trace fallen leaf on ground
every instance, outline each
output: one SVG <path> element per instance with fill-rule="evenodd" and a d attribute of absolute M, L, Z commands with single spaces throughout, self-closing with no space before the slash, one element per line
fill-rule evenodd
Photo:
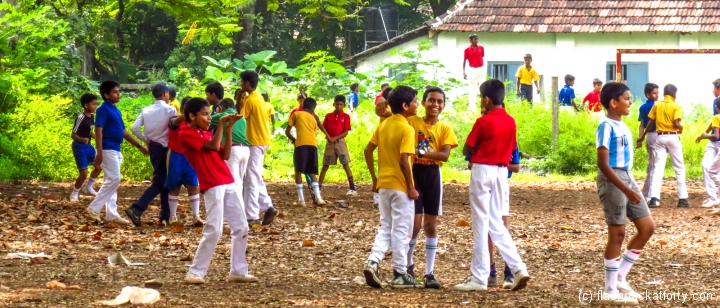
<path fill-rule="evenodd" d="M 199 227 L 195 229 L 194 232 L 195 234 L 199 234 L 202 233 L 203 229 L 203 227 Z"/>
<path fill-rule="evenodd" d="M 118 224 L 114 222 L 110 222 L 107 226 L 108 229 L 115 229 L 119 228 L 119 225 Z"/>
<path fill-rule="evenodd" d="M 172 229 L 171 227 L 170 233 L 183 233 L 184 231 L 184 226 L 182 223 L 176 224 L 176 222 L 172 222 L 174 223 L 171 223 Z"/>
<path fill-rule="evenodd" d="M 470 226 L 470 223 L 467 221 L 463 220 L 459 220 L 456 224 L 456 226 L 461 226 L 465 227 Z"/>
<path fill-rule="evenodd" d="M 91 229 L 88 225 L 84 225 L 80 227 L 76 230 L 80 231 L 85 232 L 91 231 Z"/>
<path fill-rule="evenodd" d="M 302 243 L 302 247 L 311 247 L 315 246 L 314 242 L 311 240 L 306 240 Z"/>
<path fill-rule="evenodd" d="M 285 214 L 281 212 L 282 213 L 279 213 L 275 216 L 278 218 L 284 218 L 285 216 Z"/>
<path fill-rule="evenodd" d="M 100 241 L 102 238 L 102 233 L 101 231 L 97 231 L 93 236 L 93 240 L 96 241 Z"/>
<path fill-rule="evenodd" d="M 30 263 L 31 265 L 36 264 L 45 264 L 45 262 L 43 258 L 39 257 L 35 257 L 35 258 L 30 259 Z"/>

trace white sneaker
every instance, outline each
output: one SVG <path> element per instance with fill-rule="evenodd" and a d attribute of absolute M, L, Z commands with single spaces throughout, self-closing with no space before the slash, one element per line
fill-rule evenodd
<path fill-rule="evenodd" d="M 716 209 L 711 210 L 709 214 L 712 215 L 720 215 L 720 208 Z"/>
<path fill-rule="evenodd" d="M 85 213 L 86 217 L 96 222 L 96 221 L 100 221 L 100 217 L 98 213 L 94 212 L 93 210 L 88 207 L 87 209 L 86 207 Z"/>
<path fill-rule="evenodd" d="M 130 223 L 129 221 L 121 217 L 111 221 L 119 225 L 129 225 Z"/>
<path fill-rule="evenodd" d="M 78 194 L 74 193 L 71 193 L 70 197 L 70 201 L 73 202 L 79 202 L 79 198 Z"/>
<path fill-rule="evenodd" d="M 620 292 L 612 293 L 603 293 L 602 298 L 598 302 L 599 305 L 637 305 L 639 304 L 638 300 L 634 298 L 627 295 L 621 294 Z"/>
<path fill-rule="evenodd" d="M 228 280 L 229 282 L 246 283 L 254 283 L 259 281 L 260 280 L 256 277 L 249 274 L 245 275 L 236 275 L 230 274 Z"/>
<path fill-rule="evenodd" d="M 454 286 L 453 288 L 454 290 L 463 291 L 487 291 L 487 286 L 481 284 L 476 282 L 471 278 L 473 277 L 469 277 L 462 283 Z"/>
<path fill-rule="evenodd" d="M 204 226 L 204 222 L 200 217 L 199 215 L 194 215 L 193 218 L 193 226 L 197 227 L 201 227 Z"/>
<path fill-rule="evenodd" d="M 169 220 L 172 225 L 173 222 L 177 222 L 178 220 L 176 215 L 172 215 L 174 216 L 171 216 Z"/>
<path fill-rule="evenodd" d="M 526 269 L 514 273 L 514 282 L 510 289 L 513 291 L 517 291 L 523 289 L 527 286 L 527 282 L 530 280 L 530 276 Z"/>
<path fill-rule="evenodd" d="M 709 199 L 707 199 L 702 203 L 701 207 L 706 208 L 712 208 L 717 206 L 720 205 L 720 200 L 717 200 L 713 201 Z"/>
<path fill-rule="evenodd" d="M 305 202 L 306 201 L 297 201 L 292 204 L 293 206 L 304 207 L 306 205 Z"/>
<path fill-rule="evenodd" d="M 201 277 L 197 275 L 191 273 L 187 273 L 184 279 L 184 282 L 188 284 L 203 284 L 207 282 Z"/>
<path fill-rule="evenodd" d="M 326 201 L 322 200 L 324 199 L 318 198 L 316 202 L 317 205 L 320 206 L 326 205 Z"/>
<path fill-rule="evenodd" d="M 88 187 L 89 186 L 84 186 L 81 188 L 81 192 L 85 194 L 87 194 L 93 196 L 97 196 L 97 193 L 92 186 Z"/>
<path fill-rule="evenodd" d="M 373 198 L 373 204 L 375 208 L 377 208 L 379 204 L 379 195 L 378 193 L 374 193 Z"/>
<path fill-rule="evenodd" d="M 349 190 L 346 194 L 346 196 L 350 197 L 354 197 L 357 196 L 357 191 L 353 190 Z"/>
<path fill-rule="evenodd" d="M 643 299 L 643 296 L 637 292 L 633 290 L 627 281 L 617 281 L 616 285 L 619 292 L 627 297 L 628 296 L 634 298 L 639 301 Z"/>

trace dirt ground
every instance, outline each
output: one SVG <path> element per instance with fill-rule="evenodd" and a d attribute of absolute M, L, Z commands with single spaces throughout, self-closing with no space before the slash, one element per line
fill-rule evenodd
<path fill-rule="evenodd" d="M 90 224 L 81 213 L 92 197 L 83 196 L 80 203 L 68 203 L 69 183 L 0 183 L 0 258 L 11 252 L 45 253 L 53 256 L 40 264 L 19 259 L 0 259 L 0 305 L 16 307 L 88 307 L 100 300 L 115 298 L 124 286 L 142 286 L 145 280 L 160 279 L 165 283 L 159 290 L 163 298 L 153 307 L 285 307 L 298 306 L 321 307 L 552 307 L 577 307 L 595 299 L 604 282 L 602 258 L 606 233 L 594 183 L 590 182 L 511 184 L 511 231 L 532 277 L 527 289 L 517 292 L 494 289 L 480 293 L 455 292 L 450 288 L 468 277 L 472 248 L 472 227 L 457 225 L 461 221 L 470 221 L 466 184 L 446 184 L 435 274 L 445 284 L 441 290 L 373 288 L 357 283 L 375 235 L 379 214 L 372 206 L 372 196 L 368 186 L 361 186 L 349 209 L 339 208 L 336 204 L 348 189 L 343 185 L 325 185 L 324 195 L 330 204 L 324 207 L 291 207 L 296 191 L 291 183 L 270 184 L 268 189 L 282 215 L 268 228 L 252 229 L 247 254 L 251 273 L 261 279 L 258 284 L 234 284 L 226 282 L 229 269 L 229 235 L 223 235 L 204 285 L 184 285 L 182 281 L 190 262 L 181 260 L 194 253 L 201 236 L 196 228 L 189 226 L 177 234 L 154 223 L 159 211 L 154 205 L 143 217 L 147 225 L 129 228 Z M 635 289 L 650 298 L 641 302 L 642 306 L 720 306 L 718 242 L 719 217 L 708 217 L 700 206 L 703 196 L 701 183 L 689 182 L 691 209 L 677 209 L 674 183 L 666 180 L 661 208 L 652 210 L 658 229 L 628 278 Z M 140 195 L 146 184 L 124 184 L 119 191 L 120 209 L 126 208 Z M 133 262 L 144 262 L 144 266 L 108 266 L 108 256 L 118 252 Z M 421 234 L 415 254 L 416 273 L 424 272 L 424 238 Z M 81 290 L 50 290 L 45 284 L 53 280 L 80 286 Z M 392 275 L 388 257 L 382 265 L 381 277 L 388 281 Z M 186 196 L 181 197 L 181 212 L 190 214 Z M 499 277 L 504 263 L 498 259 Z M 302 246 L 310 240 L 315 246 Z M 629 226 L 628 236 L 635 230 Z"/>

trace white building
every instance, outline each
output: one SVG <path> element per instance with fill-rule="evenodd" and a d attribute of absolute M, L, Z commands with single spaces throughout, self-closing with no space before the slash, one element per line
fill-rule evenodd
<path fill-rule="evenodd" d="M 390 56 L 390 50 L 397 48 L 404 50 L 415 48 L 421 40 L 432 40 L 432 48 L 422 55 L 427 58 L 439 60 L 449 71 L 438 77 L 462 79 L 463 50 L 469 46 L 469 34 L 477 34 L 485 52 L 484 71 L 493 78 L 514 80 L 517 69 L 523 62 L 523 54 L 530 53 L 533 57 L 533 66 L 543 78 L 543 91 L 548 98 L 551 90 L 551 77 L 557 76 L 562 89 L 565 74 L 574 74 L 576 95 L 582 97 L 592 90 L 592 79 L 599 78 L 605 82 L 615 80 L 616 49 L 720 49 L 720 1 L 689 0 L 685 1 L 617 0 L 598 1 L 578 0 L 537 1 L 531 0 L 461 0 L 448 13 L 428 22 L 422 27 L 397 37 L 383 44 L 345 59 L 346 66 L 355 67 L 357 72 L 369 72 L 377 69 L 379 63 L 399 60 L 399 56 Z M 692 103 L 710 103 L 713 99 L 711 82 L 720 77 L 720 54 L 624 54 L 622 58 L 624 70 L 624 77 L 636 98 L 643 98 L 644 83 L 653 82 L 661 87 L 671 82 L 678 87 L 678 102 L 684 105 Z"/>

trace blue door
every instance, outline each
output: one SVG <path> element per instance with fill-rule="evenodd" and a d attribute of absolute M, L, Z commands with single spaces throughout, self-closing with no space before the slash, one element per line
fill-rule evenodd
<path fill-rule="evenodd" d="M 649 68 L 647 62 L 628 62 L 622 64 L 622 80 L 630 89 L 632 100 L 645 100 L 644 89 L 645 84 L 649 82 Z M 616 81 L 616 66 L 614 62 L 608 62 L 606 69 L 606 82 Z"/>

